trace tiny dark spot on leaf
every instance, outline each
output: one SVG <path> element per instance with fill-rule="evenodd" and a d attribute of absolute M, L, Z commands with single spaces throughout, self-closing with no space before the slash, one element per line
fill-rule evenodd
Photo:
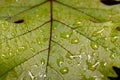
<path fill-rule="evenodd" d="M 23 23 L 25 21 L 23 19 L 19 19 L 21 20 L 14 21 L 14 23 L 19 24 L 19 23 Z"/>
<path fill-rule="evenodd" d="M 116 27 L 116 30 L 119 31 L 120 31 L 120 27 Z"/>
<path fill-rule="evenodd" d="M 120 4 L 120 1 L 114 0 L 101 0 L 102 3 L 106 5 L 115 5 Z"/>

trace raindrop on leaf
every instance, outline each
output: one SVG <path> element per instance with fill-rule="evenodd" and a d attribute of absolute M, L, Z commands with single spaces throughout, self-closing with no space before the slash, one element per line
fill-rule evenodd
<path fill-rule="evenodd" d="M 91 42 L 91 45 L 92 49 L 97 50 L 99 47 L 97 43 L 93 42 Z"/>
<path fill-rule="evenodd" d="M 65 68 L 61 68 L 60 71 L 62 74 L 65 74 L 69 72 L 69 71 L 68 67 L 63 67 Z"/>

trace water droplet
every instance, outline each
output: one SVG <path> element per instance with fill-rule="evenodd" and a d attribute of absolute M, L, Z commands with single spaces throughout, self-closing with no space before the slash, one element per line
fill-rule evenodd
<path fill-rule="evenodd" d="M 45 63 L 45 61 L 42 57 L 41 62 L 41 64 L 44 65 Z"/>
<path fill-rule="evenodd" d="M 9 58 L 8 54 L 1 54 L 0 56 L 5 59 L 8 59 Z"/>
<path fill-rule="evenodd" d="M 73 56 L 69 53 L 66 53 L 65 57 L 69 59 L 73 59 L 70 57 Z"/>
<path fill-rule="evenodd" d="M 23 51 L 28 47 L 24 46 L 20 46 L 22 47 L 19 47 L 18 51 Z"/>
<path fill-rule="evenodd" d="M 77 38 L 75 38 L 71 40 L 71 43 L 74 44 L 78 44 L 79 43 L 79 39 Z"/>
<path fill-rule="evenodd" d="M 66 39 L 70 37 L 70 35 L 69 34 L 61 33 L 61 37 Z"/>
<path fill-rule="evenodd" d="M 99 63 L 100 65 L 100 62 L 96 62 L 92 67 L 94 67 L 95 68 Z"/>
<path fill-rule="evenodd" d="M 36 40 L 39 45 L 41 44 L 41 42 L 40 38 L 37 38 Z"/>
<path fill-rule="evenodd" d="M 76 23 L 79 25 L 82 23 L 80 21 Z"/>
<path fill-rule="evenodd" d="M 111 37 L 111 42 L 116 42 L 119 37 L 118 36 L 115 36 Z"/>
<path fill-rule="evenodd" d="M 59 67 L 63 64 L 64 60 L 63 58 L 61 59 L 57 59 L 57 64 Z"/>
<path fill-rule="evenodd" d="M 93 64 L 88 61 L 86 61 L 87 65 L 88 65 L 88 69 L 92 70 L 93 71 L 97 68 L 93 67 Z"/>
<path fill-rule="evenodd" d="M 96 36 L 101 35 L 101 34 L 104 30 L 105 29 L 101 29 L 101 30 L 93 32 L 92 36 Z"/>
<path fill-rule="evenodd" d="M 65 68 L 61 68 L 60 71 L 62 74 L 65 74 L 69 72 L 69 71 L 68 67 L 63 67 Z"/>
<path fill-rule="evenodd" d="M 35 52 L 35 49 L 34 48 L 30 48 L 32 52 Z"/>
<path fill-rule="evenodd" d="M 65 39 L 66 39 L 70 38 L 73 32 L 74 31 L 68 31 L 70 32 L 66 32 L 60 33 L 60 36 Z"/>
<path fill-rule="evenodd" d="M 55 40 L 57 37 L 56 35 L 52 37 L 54 37 Z"/>
<path fill-rule="evenodd" d="M 91 45 L 92 49 L 97 50 L 99 47 L 97 43 L 93 42 L 91 42 Z"/>
<path fill-rule="evenodd" d="M 28 75 L 30 76 L 32 80 L 34 79 L 34 77 L 32 73 L 33 72 L 28 71 Z"/>

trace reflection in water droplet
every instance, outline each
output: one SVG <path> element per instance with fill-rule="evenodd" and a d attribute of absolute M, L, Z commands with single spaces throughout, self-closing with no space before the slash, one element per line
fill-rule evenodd
<path fill-rule="evenodd" d="M 45 63 L 45 61 L 42 57 L 41 62 L 41 64 L 44 65 Z"/>
<path fill-rule="evenodd" d="M 79 39 L 77 38 L 73 39 L 71 41 L 72 44 L 78 44 L 79 43 Z"/>
<path fill-rule="evenodd" d="M 60 71 L 62 74 L 65 74 L 69 72 L 69 71 L 68 67 L 63 67 L 65 68 L 61 68 Z"/>
<path fill-rule="evenodd" d="M 101 35 L 101 34 L 104 30 L 105 29 L 101 29 L 101 30 L 93 32 L 92 36 L 95 36 L 93 37 L 100 35 Z"/>
<path fill-rule="evenodd" d="M 97 50 L 99 47 L 97 43 L 93 42 L 91 42 L 91 45 L 92 49 Z"/>
<path fill-rule="evenodd" d="M 65 59 L 57 59 L 57 64 L 59 67 L 63 64 L 64 60 Z"/>
<path fill-rule="evenodd" d="M 119 37 L 118 36 L 115 36 L 111 37 L 111 42 L 116 42 Z"/>

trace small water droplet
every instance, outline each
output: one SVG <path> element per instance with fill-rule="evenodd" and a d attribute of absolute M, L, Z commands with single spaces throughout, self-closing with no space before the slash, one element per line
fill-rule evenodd
<path fill-rule="evenodd" d="M 70 35 L 68 34 L 61 33 L 61 37 L 66 39 L 70 37 Z"/>
<path fill-rule="evenodd" d="M 73 32 L 74 31 L 68 31 L 70 32 L 66 32 L 60 33 L 60 36 L 65 39 L 66 39 L 70 38 Z"/>
<path fill-rule="evenodd" d="M 88 69 L 92 70 L 93 71 L 97 68 L 92 66 L 94 65 L 88 61 L 86 61 L 87 65 L 88 65 Z"/>
<path fill-rule="evenodd" d="M 63 64 L 64 60 L 63 58 L 61 59 L 57 59 L 57 64 L 59 67 Z"/>
<path fill-rule="evenodd" d="M 111 37 L 111 42 L 116 42 L 119 37 L 118 36 L 115 36 Z"/>
<path fill-rule="evenodd" d="M 73 56 L 69 53 L 66 53 L 65 57 L 69 59 L 73 59 L 70 57 Z"/>
<path fill-rule="evenodd" d="M 41 42 L 40 38 L 37 38 L 36 40 L 39 45 L 41 44 Z"/>
<path fill-rule="evenodd" d="M 28 75 L 30 76 L 32 80 L 34 79 L 34 77 L 32 73 L 33 72 L 28 71 Z"/>
<path fill-rule="evenodd" d="M 82 23 L 80 21 L 76 23 L 79 25 Z"/>
<path fill-rule="evenodd" d="M 101 35 L 101 33 L 105 30 L 103 29 L 93 32 L 92 36 L 95 36 L 93 37 L 100 35 Z"/>
<path fill-rule="evenodd" d="M 54 37 L 55 40 L 57 37 L 56 35 L 52 37 Z"/>
<path fill-rule="evenodd" d="M 97 43 L 93 42 L 91 42 L 91 45 L 92 49 L 97 50 L 99 47 Z"/>
<path fill-rule="evenodd" d="M 77 38 L 75 38 L 71 40 L 71 43 L 74 44 L 78 44 L 79 43 L 79 39 Z"/>
<path fill-rule="evenodd" d="M 28 47 L 24 46 L 20 46 L 22 47 L 19 47 L 18 51 L 23 51 Z"/>
<path fill-rule="evenodd" d="M 35 52 L 35 49 L 31 47 L 32 48 L 30 48 L 32 52 Z"/>
<path fill-rule="evenodd" d="M 63 67 L 65 68 L 61 68 L 60 71 L 62 74 L 65 74 L 69 72 L 69 71 L 68 67 Z"/>
<path fill-rule="evenodd" d="M 45 63 L 45 61 L 42 57 L 41 62 L 41 64 L 44 65 Z"/>

